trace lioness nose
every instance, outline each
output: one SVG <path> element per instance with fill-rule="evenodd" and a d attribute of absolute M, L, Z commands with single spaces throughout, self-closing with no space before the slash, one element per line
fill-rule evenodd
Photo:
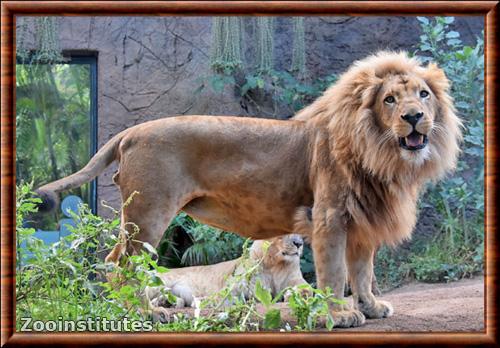
<path fill-rule="evenodd" d="M 303 245 L 303 241 L 301 237 L 297 236 L 294 236 L 292 240 L 292 243 L 298 248 L 299 248 Z"/>
<path fill-rule="evenodd" d="M 423 112 L 418 112 L 413 115 L 409 114 L 402 115 L 401 118 L 409 123 L 414 127 L 415 127 L 418 122 L 423 116 Z"/>

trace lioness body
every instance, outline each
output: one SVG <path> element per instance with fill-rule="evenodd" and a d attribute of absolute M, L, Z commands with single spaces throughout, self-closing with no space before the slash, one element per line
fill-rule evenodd
<path fill-rule="evenodd" d="M 39 193 L 46 196 L 88 182 L 114 160 L 119 160 L 119 172 L 115 178 L 125 201 L 135 190 L 140 193 L 123 209 L 122 230 L 135 231 L 129 222 L 139 225 L 140 233 L 133 238 L 156 245 L 175 214 L 181 209 L 203 222 L 257 239 L 294 232 L 293 218 L 305 206 L 312 206 L 313 233 L 311 237 L 319 288 L 330 286 L 340 298 L 343 294 L 347 265 L 352 287 L 355 308 L 345 305 L 335 305 L 332 314 L 336 326 L 358 326 L 364 322 L 364 314 L 375 319 L 391 315 L 392 309 L 389 304 L 375 299 L 371 292 L 373 251 L 382 243 L 395 244 L 409 237 L 415 222 L 415 209 L 419 191 L 426 181 L 439 178 L 455 165 L 460 137 L 460 124 L 447 93 L 449 84 L 443 72 L 435 66 L 424 67 L 404 54 L 382 53 L 356 63 L 321 97 L 302 111 L 293 121 L 282 121 L 228 117 L 175 117 L 145 123 L 126 130 L 109 141 L 80 172 L 40 188 Z M 126 246 L 123 235 L 122 240 L 107 257 L 108 261 L 117 261 L 127 247 L 134 251 L 133 242 Z"/>
<path fill-rule="evenodd" d="M 302 238 L 297 235 L 288 235 L 272 239 L 267 246 L 267 250 L 264 250 L 265 242 L 261 240 L 257 241 L 252 245 L 248 259 L 243 257 L 211 265 L 196 266 L 173 269 L 158 275 L 165 286 L 149 288 L 145 292 L 154 308 L 161 296 L 161 291 L 166 288 L 175 296 L 179 298 L 178 307 L 185 305 L 191 306 L 195 298 L 204 298 L 219 292 L 231 282 L 237 282 L 234 285 L 233 294 L 238 297 L 242 295 L 247 299 L 253 296 L 256 281 L 259 280 L 264 288 L 268 289 L 274 297 L 287 287 L 292 287 L 307 283 L 303 278 L 300 269 L 300 256 L 302 252 Z M 257 268 L 250 275 L 250 280 L 243 276 L 241 280 L 234 277 L 251 271 L 252 266 Z"/>

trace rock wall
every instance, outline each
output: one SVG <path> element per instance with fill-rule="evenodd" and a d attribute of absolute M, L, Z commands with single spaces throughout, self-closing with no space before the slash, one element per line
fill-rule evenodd
<path fill-rule="evenodd" d="M 210 76 L 209 62 L 211 17 L 59 17 L 61 48 L 66 52 L 95 53 L 98 57 L 98 146 L 100 147 L 115 134 L 128 127 L 150 120 L 167 116 L 195 114 L 258 116 L 251 110 L 244 110 L 233 90 L 227 89 L 220 94 L 203 85 L 204 77 Z M 307 70 L 312 78 L 340 72 L 346 69 L 352 61 L 381 49 L 410 50 L 417 43 L 420 33 L 416 17 L 385 17 L 309 17 L 305 19 L 306 37 Z M 292 21 L 286 17 L 278 17 L 275 23 L 275 49 L 276 68 L 283 69 L 290 66 L 292 46 Z M 464 42 L 472 44 L 483 28 L 484 22 L 482 17 L 457 17 L 453 29 L 460 32 Z M 98 197 L 118 207 L 120 202 L 118 191 L 111 181 L 111 177 L 117 167 L 110 167 L 98 180 Z M 244 45 L 253 45 L 248 35 Z"/>

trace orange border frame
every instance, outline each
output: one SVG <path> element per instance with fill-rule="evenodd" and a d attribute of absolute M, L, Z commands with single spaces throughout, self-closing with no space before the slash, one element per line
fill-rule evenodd
<path fill-rule="evenodd" d="M 497 54 L 498 50 L 498 1 L 322 1 L 311 2 L 303 1 L 168 1 L 115 2 L 69 1 L 3 1 L 1 7 L 1 226 L 1 345 L 11 346 L 44 345 L 63 345 L 82 346 L 87 344 L 114 345 L 239 345 L 243 344 L 282 345 L 286 344 L 315 345 L 366 345 L 372 343 L 380 344 L 431 345 L 478 345 L 499 346 L 496 303 L 497 297 L 498 246 L 496 209 L 498 151 L 497 124 L 498 107 L 495 102 L 498 92 Z M 110 333 L 57 333 L 37 334 L 15 333 L 15 292 L 14 238 L 15 218 L 14 204 L 15 190 L 15 171 L 14 62 L 14 15 L 62 15 L 66 16 L 87 15 L 153 16 L 184 15 L 228 15 L 442 15 L 485 15 L 485 202 L 486 252 L 485 275 L 486 330 L 482 333 L 401 333 L 325 332 L 280 334 L 276 333 L 136 333 L 132 334 Z"/>

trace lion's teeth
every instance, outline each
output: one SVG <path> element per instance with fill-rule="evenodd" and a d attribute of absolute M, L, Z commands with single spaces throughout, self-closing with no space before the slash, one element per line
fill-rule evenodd
<path fill-rule="evenodd" d="M 422 135 L 420 135 L 420 144 L 423 144 L 424 140 L 424 136 Z"/>

